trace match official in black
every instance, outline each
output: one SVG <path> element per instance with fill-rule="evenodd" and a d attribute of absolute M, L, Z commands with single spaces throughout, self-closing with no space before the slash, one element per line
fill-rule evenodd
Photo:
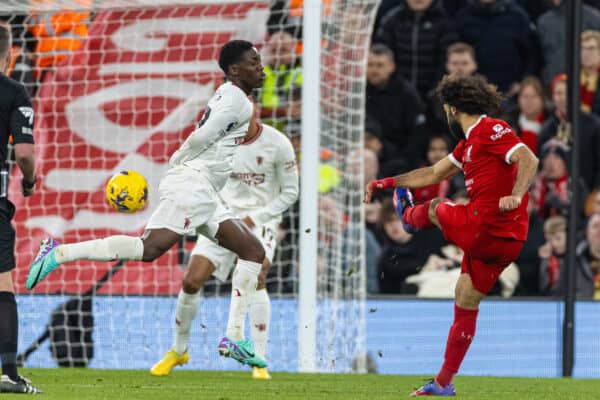
<path fill-rule="evenodd" d="M 18 374 L 16 363 L 18 336 L 18 317 L 11 271 L 15 266 L 14 248 L 15 240 L 15 231 L 11 223 L 15 208 L 8 198 L 8 163 L 10 156 L 8 152 L 9 137 L 12 136 L 14 159 L 23 175 L 21 187 L 23 196 L 29 196 L 33 194 L 36 182 L 33 131 L 34 112 L 28 95 L 24 86 L 6 76 L 4 72 L 7 66 L 12 40 L 10 26 L 2 21 L 0 25 L 0 166 L 0 331 L 0 357 L 2 365 L 2 373 L 0 381 L 0 393 L 14 393 L 33 394 L 42 392 Z"/>

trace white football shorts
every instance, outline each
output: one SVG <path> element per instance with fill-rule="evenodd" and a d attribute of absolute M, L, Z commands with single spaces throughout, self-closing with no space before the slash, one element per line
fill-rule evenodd
<path fill-rule="evenodd" d="M 166 172 L 161 181 L 159 187 L 160 203 L 149 219 L 145 229 L 165 228 L 182 235 L 202 235 L 213 241 L 220 223 L 228 219 L 234 218 L 233 214 L 227 205 L 226 205 L 203 173 L 184 166 L 179 166 L 170 169 Z"/>
<path fill-rule="evenodd" d="M 237 260 L 236 254 L 212 241 L 203 236 L 199 236 L 190 256 L 201 255 L 209 259 L 213 264 L 215 269 L 213 276 L 223 282 L 226 281 L 234 267 Z M 260 226 L 255 226 L 252 231 L 262 244 L 265 250 L 265 254 L 267 259 L 272 262 L 276 246 L 276 239 L 278 222 L 273 222 Z"/>

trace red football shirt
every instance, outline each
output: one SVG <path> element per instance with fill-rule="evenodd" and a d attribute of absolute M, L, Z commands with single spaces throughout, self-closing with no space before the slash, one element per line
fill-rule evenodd
<path fill-rule="evenodd" d="M 528 217 L 527 210 L 528 194 L 525 195 L 521 204 L 517 209 L 510 212 L 501 212 L 499 208 L 499 201 L 501 197 L 511 195 L 516 180 L 517 166 L 510 163 L 510 158 L 516 149 L 524 145 L 514 133 L 506 122 L 482 115 L 474 125 L 470 127 L 466 133 L 466 139 L 461 140 L 448 157 L 452 163 L 463 170 L 465 177 L 465 183 L 470 200 L 468 207 L 472 209 L 473 215 L 480 215 L 481 229 L 492 236 L 515 239 L 524 241 L 527 237 L 528 225 Z"/>

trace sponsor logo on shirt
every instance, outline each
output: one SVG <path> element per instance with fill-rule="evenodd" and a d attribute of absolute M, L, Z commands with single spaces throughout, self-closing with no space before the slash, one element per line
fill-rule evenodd
<path fill-rule="evenodd" d="M 233 179 L 239 180 L 250 186 L 256 186 L 261 184 L 265 182 L 265 173 L 259 173 L 249 172 L 245 173 L 237 172 L 233 172 L 230 177 Z"/>
<path fill-rule="evenodd" d="M 503 127 L 501 124 L 498 124 L 494 125 L 493 129 L 495 133 L 489 137 L 492 141 L 496 141 L 504 135 L 511 132 L 511 128 L 505 127 L 507 128 Z"/>

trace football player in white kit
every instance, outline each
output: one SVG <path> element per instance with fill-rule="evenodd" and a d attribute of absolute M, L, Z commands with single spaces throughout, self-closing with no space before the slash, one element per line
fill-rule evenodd
<path fill-rule="evenodd" d="M 255 234 L 263 244 L 266 255 L 259 278 L 257 289 L 250 302 L 249 313 L 251 328 L 251 337 L 254 342 L 256 356 L 265 359 L 270 315 L 270 300 L 267 292 L 265 279 L 275 251 L 277 230 L 283 213 L 297 200 L 299 188 L 297 163 L 291 142 L 286 136 L 274 128 L 260 123 L 256 107 L 249 127 L 245 142 L 237 148 L 234 158 L 232 175 L 220 194 L 224 200 Z M 149 371 L 155 376 L 167 376 L 176 365 L 184 365 L 189 361 L 188 344 L 191 324 L 197 312 L 202 288 L 211 275 L 222 281 L 226 280 L 235 264 L 237 258 L 236 254 L 203 237 L 199 236 L 191 255 L 179 295 L 176 312 L 175 325 L 176 334 L 173 346 Z M 253 378 L 258 379 L 271 379 L 266 367 L 253 366 Z M 230 310 L 228 324 L 243 324 L 247 314 L 234 315 L 235 310 Z"/>
<path fill-rule="evenodd" d="M 235 315 L 246 312 L 250 297 L 254 295 L 265 254 L 263 245 L 243 222 L 236 219 L 218 195 L 231 175 L 235 149 L 245 138 L 253 111 L 252 105 L 248 97 L 252 90 L 261 86 L 265 76 L 259 53 L 252 43 L 242 40 L 232 40 L 222 47 L 219 57 L 219 65 L 225 74 L 226 82 L 221 85 L 209 101 L 202 119 L 195 129 L 172 156 L 169 162 L 171 167 L 162 178 L 159 186 L 160 202 L 147 224 L 143 237 L 119 235 L 76 243 L 61 245 L 51 238 L 44 239 L 36 257 L 32 262 L 25 286 L 30 290 L 50 273 L 64 263 L 81 259 L 98 261 L 123 260 L 138 260 L 151 262 L 163 254 L 186 235 L 199 233 L 237 254 L 238 262 L 232 284 L 236 291 L 236 296 L 232 296 L 231 307 Z M 264 367 L 266 363 L 259 357 L 255 357 L 252 349 L 243 337 L 242 325 L 230 324 L 223 340 L 236 349 L 233 359 L 241 352 L 247 357 L 247 364 Z"/>

